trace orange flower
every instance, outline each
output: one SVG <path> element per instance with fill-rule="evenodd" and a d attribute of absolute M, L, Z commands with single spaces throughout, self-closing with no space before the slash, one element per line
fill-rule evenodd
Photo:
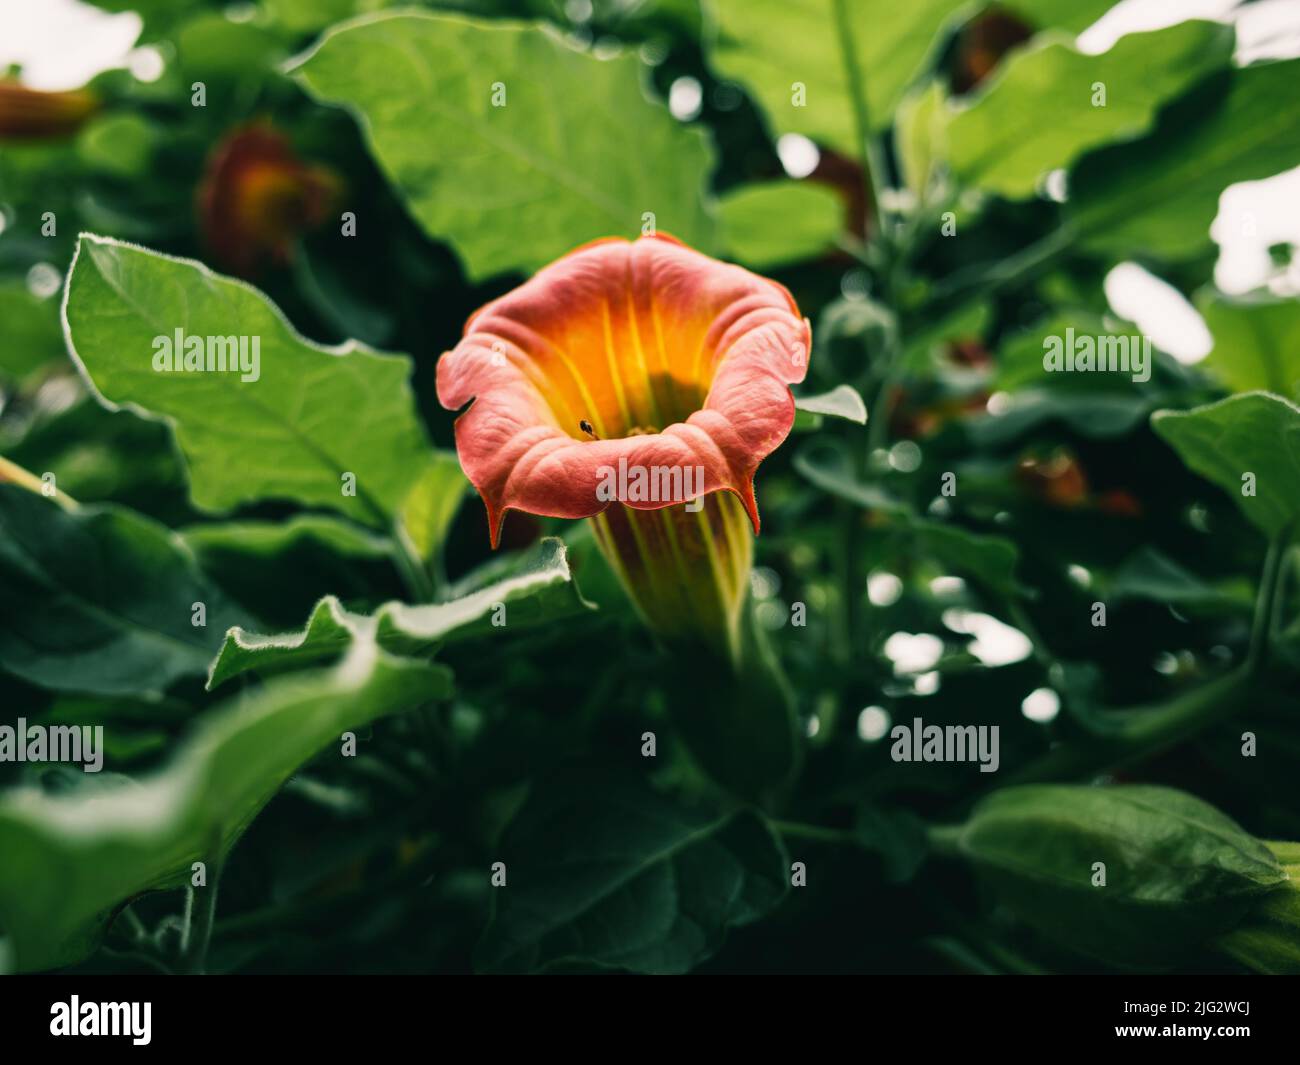
<path fill-rule="evenodd" d="M 83 90 L 52 92 L 33 90 L 13 81 L 0 81 L 0 140 L 13 141 L 49 139 L 68 135 L 76 131 L 98 110 L 99 102 L 95 96 Z"/>
<path fill-rule="evenodd" d="M 210 160 L 198 196 L 201 227 L 214 257 L 223 267 L 247 277 L 266 261 L 284 262 L 289 259 L 295 238 L 323 221 L 338 190 L 337 178 L 327 169 L 310 166 L 298 158 L 285 136 L 264 124 L 237 129 L 219 145 Z"/>
<path fill-rule="evenodd" d="M 694 251 L 672 238 L 656 235 L 637 240 L 605 239 L 580 247 L 470 317 L 457 348 L 443 356 L 437 368 L 438 400 L 450 410 L 475 402 L 456 422 L 456 443 L 462 467 L 486 503 L 493 546 L 508 510 L 561 518 L 593 518 L 598 542 L 651 626 L 667 636 L 707 636 L 733 649 L 752 556 L 752 538 L 745 519 L 760 527 L 752 480 L 759 463 L 789 435 L 795 408 L 789 386 L 804 379 L 810 343 L 809 328 L 783 286 Z"/>

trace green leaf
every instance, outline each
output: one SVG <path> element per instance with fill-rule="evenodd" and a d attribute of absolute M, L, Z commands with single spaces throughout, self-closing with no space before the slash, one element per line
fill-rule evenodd
<path fill-rule="evenodd" d="M 394 561 L 392 541 L 325 514 L 302 514 L 284 522 L 221 522 L 189 527 L 179 531 L 203 569 L 219 586 L 265 624 L 291 626 L 299 624 L 323 595 L 332 593 L 346 600 L 373 600 L 377 594 L 396 594 L 401 590 Z"/>
<path fill-rule="evenodd" d="M 1209 228 L 1218 211 L 1220 193 L 1230 184 L 1273 176 L 1300 163 L 1300 96 L 1293 91 L 1300 76 L 1300 58 L 1253 65 L 1212 78 L 1161 113 L 1155 132 L 1139 141 L 1100 150 L 1087 155 L 1071 173 L 1068 214 L 1086 247 L 1118 256 L 1131 254 L 1170 259 L 1190 258 L 1211 248 Z"/>
<path fill-rule="evenodd" d="M 921 549 L 960 573 L 979 581 L 995 591 L 1009 595 L 1016 591 L 1015 569 L 1019 556 L 1018 548 L 1012 541 L 1004 537 L 971 532 L 958 526 L 921 518 L 913 518 L 910 524 Z"/>
<path fill-rule="evenodd" d="M 451 602 L 418 606 L 388 602 L 370 618 L 347 611 L 335 597 L 327 596 L 316 605 L 306 626 L 298 632 L 268 636 L 250 633 L 239 627 L 231 629 L 212 664 L 208 685 L 210 689 L 250 669 L 265 672 L 295 668 L 338 655 L 373 625 L 380 645 L 391 652 L 409 655 L 426 655 L 447 642 L 497 634 L 509 634 L 535 626 L 551 624 L 590 609 L 571 579 L 563 542 L 547 537 L 517 574 Z"/>
<path fill-rule="evenodd" d="M 850 385 L 842 384 L 828 392 L 810 396 L 795 396 L 796 410 L 814 414 L 842 418 L 858 424 L 865 424 L 868 416 L 866 406 L 859 392 Z"/>
<path fill-rule="evenodd" d="M 4 323 L 0 335 L 0 374 L 19 381 L 38 368 L 66 355 L 59 326 L 57 302 L 52 299 L 43 300 L 32 294 L 22 281 L 0 283 L 0 322 Z"/>
<path fill-rule="evenodd" d="M 792 462 L 794 469 L 815 486 L 836 497 L 869 509 L 898 514 L 906 513 L 906 505 L 878 486 L 866 483 L 859 479 L 853 469 L 851 458 L 843 444 L 828 437 L 819 437 L 811 441 L 795 453 Z"/>
<path fill-rule="evenodd" d="M 138 112 L 126 111 L 109 113 L 95 119 L 78 134 L 77 149 L 83 162 L 88 166 L 110 176 L 124 180 L 141 180 L 146 177 L 154 156 L 163 138 L 161 129 Z"/>
<path fill-rule="evenodd" d="M 957 12 L 970 7 L 962 0 L 921 0 L 872 10 L 845 0 L 715 0 L 712 9 L 716 24 L 711 59 L 719 73 L 744 85 L 765 109 L 774 133 L 798 133 L 856 159 L 860 156 L 850 75 L 839 30 L 841 11 L 849 32 L 848 48 L 862 82 L 869 121 L 876 131 L 888 125 L 897 105 L 936 44 L 941 30 Z"/>
<path fill-rule="evenodd" d="M 17 485 L 0 484 L 0 584 L 4 589 L 4 609 L 0 614 L 0 666 L 14 674 L 46 688 L 108 694 L 159 692 L 181 677 L 203 675 L 225 629 L 244 619 L 201 574 L 181 539 L 161 525 L 123 508 L 102 506 L 67 509 Z M 197 603 L 206 605 L 206 627 L 192 624 Z"/>
<path fill-rule="evenodd" d="M 901 101 L 896 116 L 894 137 L 895 149 L 904 183 L 918 198 L 923 200 L 935 169 L 936 162 L 946 157 L 947 96 L 943 83 L 937 78 L 926 83 L 923 88 L 913 91 Z"/>
<path fill-rule="evenodd" d="M 946 131 L 950 164 L 960 180 L 1013 199 L 1032 196 L 1043 173 L 1068 166 L 1086 150 L 1143 133 L 1151 126 L 1159 106 L 1186 90 L 1207 73 L 1230 63 L 1234 37 L 1233 28 L 1212 22 L 1190 21 L 1153 32 L 1126 35 L 1103 55 L 1083 55 L 1064 39 L 1040 39 L 1003 60 L 992 80 L 971 105 L 954 113 Z M 1105 85 L 1105 106 L 1093 103 L 1096 83 Z"/>
<path fill-rule="evenodd" d="M 1085 954 L 1115 964 L 1165 964 L 1233 925 L 1258 897 L 1285 881 L 1285 873 L 1269 850 L 1215 808 L 1186 793 L 1160 787 L 1102 787 L 1043 785 L 1004 788 L 980 802 L 958 836 L 958 848 L 988 878 L 999 900 L 1048 937 Z M 1104 863 L 1105 886 L 1095 884 L 1098 863 Z"/>
<path fill-rule="evenodd" d="M 1143 599 L 1165 604 L 1187 607 L 1212 606 L 1222 610 L 1232 609 L 1234 605 L 1248 610 L 1253 599 L 1249 593 L 1235 597 L 1227 590 L 1209 584 L 1174 560 L 1148 545 L 1131 554 L 1119 568 L 1108 586 L 1107 599 L 1113 603 L 1128 599 Z"/>
<path fill-rule="evenodd" d="M 1068 388 L 1024 388 L 1012 394 L 998 413 L 978 416 L 965 423 L 968 433 L 979 448 L 989 450 L 1002 447 L 1046 422 L 1059 421 L 1080 435 L 1095 438 L 1123 437 L 1140 425 L 1154 404 L 1152 399 L 1140 393 L 1126 393 L 1118 390 L 1090 392 Z"/>
<path fill-rule="evenodd" d="M 1268 392 L 1250 392 L 1187 411 L 1155 411 L 1150 421 L 1155 432 L 1174 448 L 1187 467 L 1216 484 L 1232 497 L 1248 519 L 1272 538 L 1300 519 L 1300 407 Z M 1253 486 L 1244 476 L 1253 473 Z"/>
<path fill-rule="evenodd" d="M 399 517 L 401 527 L 415 549 L 419 558 L 426 560 L 433 558 L 440 549 L 468 488 L 468 482 L 461 469 L 455 452 L 435 451 L 401 506 Z"/>
<path fill-rule="evenodd" d="M 263 294 L 241 282 L 216 275 L 200 263 L 169 257 L 105 238 L 83 235 L 71 270 L 64 313 L 70 344 L 86 378 L 107 406 L 127 406 L 169 421 L 189 466 L 192 500 L 201 508 L 219 512 L 262 499 L 277 498 L 330 507 L 366 524 L 387 524 L 422 469 L 430 451 L 413 407 L 407 358 L 376 354 L 352 343 L 332 350 L 302 339 Z M 230 371 L 162 372 L 154 370 L 155 338 L 174 338 L 178 329 L 188 338 L 246 337 L 250 357 L 255 339 L 259 346 L 256 374 Z M 346 473 L 355 476 L 355 495 L 345 495 Z"/>
<path fill-rule="evenodd" d="M 1233 299 L 1211 291 L 1196 302 L 1214 340 L 1214 347 L 1204 365 L 1232 391 L 1266 390 L 1294 399 L 1300 394 L 1300 350 L 1295 341 L 1300 334 L 1300 300 Z"/>
<path fill-rule="evenodd" d="M 146 891 L 180 887 L 190 882 L 192 861 L 213 862 L 230 849 L 256 815 L 291 775 L 345 732 L 451 692 L 450 672 L 444 667 L 387 657 L 369 640 L 360 640 L 337 668 L 285 677 L 231 700 L 207 716 L 167 769 L 146 779 L 114 787 L 107 784 L 65 796 L 49 795 L 33 789 L 12 792 L 0 804 L 0 928 L 9 935 L 20 970 L 40 970 L 69 964 L 94 951 L 105 927 L 122 903 Z"/>
<path fill-rule="evenodd" d="M 1058 28 L 1077 33 L 1089 27 L 1114 6 L 1113 0 L 999 0 L 996 7 L 1002 10 L 1012 12 L 1032 26 L 1042 29 Z"/>
<path fill-rule="evenodd" d="M 714 160 L 702 131 L 684 126 L 644 94 L 642 61 L 629 53 L 603 60 L 569 46 L 552 31 L 534 26 L 409 13 L 363 18 L 334 27 L 291 69 L 320 102 L 345 106 L 357 116 L 372 154 L 406 201 L 413 216 L 433 238 L 451 241 L 472 281 L 510 270 L 531 272 L 592 238 L 639 235 L 648 223 L 706 252 L 714 245 L 713 223 L 701 198 Z"/>
<path fill-rule="evenodd" d="M 788 863 L 782 847 L 760 816 L 744 811 L 718 818 L 679 808 L 621 776 L 582 773 L 538 784 L 501 844 L 508 885 L 494 892 L 495 912 L 474 956 L 477 969 L 510 972 L 600 968 L 652 973 L 684 973 L 718 950 L 728 930 L 754 921 L 772 910 L 788 891 Z"/>
<path fill-rule="evenodd" d="M 762 269 L 794 263 L 811 258 L 832 249 L 843 226 L 845 208 L 839 196 L 827 186 L 803 181 L 786 180 L 745 185 L 729 190 L 719 201 L 722 246 L 728 256 L 754 269 Z"/>

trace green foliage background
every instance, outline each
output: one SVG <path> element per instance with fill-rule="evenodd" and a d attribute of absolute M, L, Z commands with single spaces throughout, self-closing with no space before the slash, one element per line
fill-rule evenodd
<path fill-rule="evenodd" d="M 1190 21 L 1083 56 L 1071 41 L 1108 3 L 1032 3 L 697 0 L 474 0 L 389 11 L 382 0 L 268 0 L 246 5 L 100 0 L 100 8 L 137 10 L 166 65 L 154 82 L 110 70 L 88 86 L 102 106 L 74 135 L 0 147 L 0 721 L 104 725 L 105 772 L 0 761 L 0 968 L 217 972 L 731 971 L 1029 972 L 1300 969 L 1300 854 L 1300 740 L 1295 526 L 1300 515 L 1300 302 L 1216 293 L 1209 228 L 1224 187 L 1300 165 L 1300 59 L 1234 67 L 1230 27 Z M 744 674 L 658 646 L 639 623 L 583 524 L 509 516 L 502 552 L 489 553 L 483 509 L 460 475 L 432 375 L 471 311 L 587 239 L 641 233 L 649 211 L 657 228 L 783 281 L 812 322 L 815 346 L 794 432 L 757 478 L 763 518 L 747 628 L 762 665 Z M 289 256 L 230 279 L 195 206 L 218 145 L 249 122 L 281 131 L 298 159 L 331 175 L 330 212 L 295 232 Z M 1136 334 L 1108 308 L 1102 279 L 1133 259 L 1195 300 L 1215 336 L 1211 357 L 1192 368 L 1157 350 L 1151 378 L 1041 372 L 1044 336 Z M 151 372 L 150 337 L 185 331 L 262 336 L 264 375 L 254 390 Z M 901 723 L 1000 725 L 1001 767 L 892 761 L 890 739 L 859 732 L 867 706 Z M 985 665 L 961 611 L 988 614 L 1024 632 L 1033 649 L 1012 663 Z M 923 680 L 899 671 L 885 644 L 896 634 L 935 634 L 943 650 Z M 823 161 L 810 179 L 786 177 L 775 144 L 792 132 L 816 141 Z M 970 92 L 973 41 L 998 19 L 1018 29 Z M 701 85 L 701 113 L 681 122 L 665 106 L 672 84 L 688 75 Z M 1020 707 L 1039 688 L 1060 700 L 1051 721 L 1029 720 Z M 869 575 L 900 577 L 898 596 L 868 598 Z M 44 263 L 63 276 L 57 294 L 39 284 Z M 340 470 L 356 473 L 357 495 L 339 493 Z"/>

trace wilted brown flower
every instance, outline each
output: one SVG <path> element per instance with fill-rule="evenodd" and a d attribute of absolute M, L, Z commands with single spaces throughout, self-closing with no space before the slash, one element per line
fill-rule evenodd
<path fill-rule="evenodd" d="M 99 108 L 99 98 L 84 90 L 49 92 L 32 89 L 12 81 L 0 81 L 0 141 L 46 140 L 70 135 L 83 125 Z"/>
<path fill-rule="evenodd" d="M 284 262 L 289 260 L 296 237 L 322 223 L 338 193 L 339 181 L 331 170 L 301 161 L 284 135 L 265 123 L 240 128 L 230 133 L 212 154 L 197 198 L 202 232 L 215 260 L 224 268 L 247 277 L 265 262 Z"/>

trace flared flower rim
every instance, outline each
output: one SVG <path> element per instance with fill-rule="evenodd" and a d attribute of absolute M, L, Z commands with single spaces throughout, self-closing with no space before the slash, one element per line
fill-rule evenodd
<path fill-rule="evenodd" d="M 722 490 L 738 495 L 757 533 L 760 521 L 752 483 L 757 467 L 790 433 L 795 411 L 790 385 L 804 380 L 811 340 L 810 329 L 785 286 L 696 251 L 669 235 L 659 234 L 636 239 L 605 238 L 581 246 L 470 316 L 457 347 L 443 355 L 437 366 L 437 397 L 452 411 L 471 404 L 454 425 L 461 466 L 486 503 L 493 547 L 508 510 L 572 519 L 595 516 L 617 501 L 642 510 L 659 509 Z M 649 493 L 610 494 L 620 471 L 648 471 Z"/>

